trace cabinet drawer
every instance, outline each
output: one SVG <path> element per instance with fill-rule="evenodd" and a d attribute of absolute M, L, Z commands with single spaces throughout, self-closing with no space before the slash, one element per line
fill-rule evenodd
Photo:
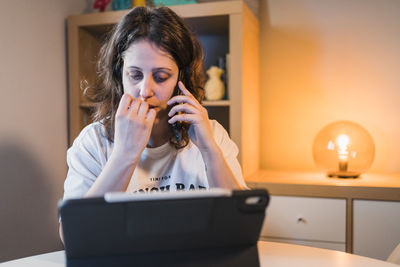
<path fill-rule="evenodd" d="M 353 250 L 354 254 L 385 260 L 386 260 L 392 251 L 400 242 L 400 202 L 390 201 L 355 200 L 353 202 L 353 239 Z"/>
<path fill-rule="evenodd" d="M 265 237 L 293 239 L 320 241 L 336 242 L 341 243 L 345 243 L 346 221 L 346 200 L 342 199 L 314 198 L 306 197 L 272 196 L 266 215 L 261 235 Z"/>

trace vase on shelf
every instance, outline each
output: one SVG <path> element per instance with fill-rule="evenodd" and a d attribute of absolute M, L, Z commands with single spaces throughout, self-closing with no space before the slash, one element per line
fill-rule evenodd
<path fill-rule="evenodd" d="M 215 66 L 211 66 L 206 72 L 209 78 L 206 83 L 205 86 L 205 96 L 206 100 L 214 101 L 217 100 L 221 100 L 223 97 L 225 93 L 225 86 L 222 80 L 221 81 L 221 76 L 224 72 L 223 70 Z"/>

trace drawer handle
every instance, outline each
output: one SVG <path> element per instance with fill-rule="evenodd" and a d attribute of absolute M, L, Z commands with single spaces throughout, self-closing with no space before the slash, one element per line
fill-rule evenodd
<path fill-rule="evenodd" d="M 297 223 L 302 223 L 306 224 L 306 220 L 304 218 L 300 217 L 297 219 Z"/>

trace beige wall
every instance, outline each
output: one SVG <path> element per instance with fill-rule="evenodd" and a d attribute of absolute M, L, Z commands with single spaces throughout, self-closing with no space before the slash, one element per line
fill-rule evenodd
<path fill-rule="evenodd" d="M 376 147 L 376 156 L 371 171 L 400 172 L 400 1 L 396 0 L 260 0 L 261 38 L 261 107 L 261 167 L 270 169 L 301 170 L 316 170 L 311 151 L 313 139 L 321 128 L 334 120 L 351 120 L 364 126 L 374 138 Z"/>
<path fill-rule="evenodd" d="M 0 261 L 60 249 L 61 245 L 58 239 L 57 201 L 62 195 L 66 171 L 65 154 L 67 146 L 66 51 L 65 20 L 66 16 L 72 13 L 78 13 L 85 8 L 85 0 L 26 0 L 22 1 L 8 0 L 1 0 L 0 9 L 0 130 Z"/>

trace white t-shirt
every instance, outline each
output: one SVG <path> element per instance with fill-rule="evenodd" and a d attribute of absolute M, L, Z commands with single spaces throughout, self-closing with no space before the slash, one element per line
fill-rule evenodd
<path fill-rule="evenodd" d="M 209 185 L 204 164 L 201 153 L 194 143 L 190 141 L 188 145 L 182 149 L 177 150 L 168 142 L 161 146 L 156 148 L 145 148 L 137 165 L 127 189 L 128 192 L 172 191 L 198 189 L 209 189 Z M 67 152 L 67 161 L 69 168 L 66 180 L 64 184 L 64 199 L 69 198 L 76 198 L 83 197 L 100 174 L 111 154 L 113 147 L 113 143 L 108 141 L 105 134 L 105 128 L 101 123 L 95 122 L 84 128 L 74 142 L 72 146 Z M 238 149 L 224 128 L 216 120 L 211 120 L 211 125 L 216 142 L 222 151 L 226 161 L 235 176 L 242 186 L 247 187 L 243 179 L 240 165 L 237 159 Z"/>

